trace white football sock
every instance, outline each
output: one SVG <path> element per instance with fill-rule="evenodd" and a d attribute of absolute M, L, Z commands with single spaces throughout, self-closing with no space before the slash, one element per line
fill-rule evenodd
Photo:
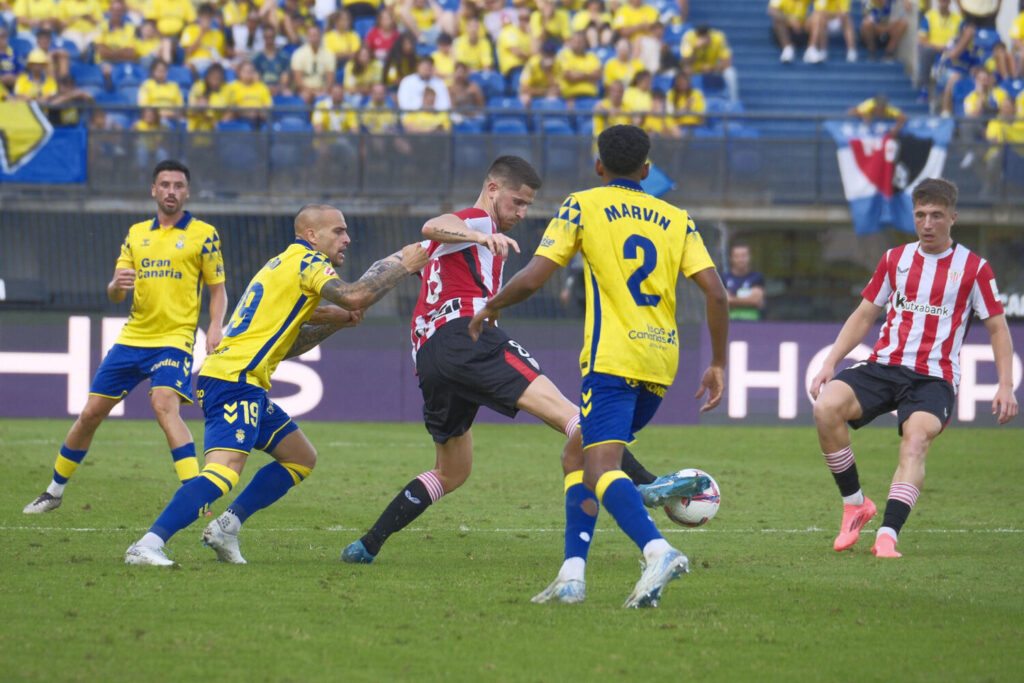
<path fill-rule="evenodd" d="M 850 505 L 854 505 L 858 506 L 863 504 L 865 499 L 864 495 L 861 489 L 858 489 L 855 493 L 848 496 L 843 496 L 842 499 L 844 504 Z"/>
<path fill-rule="evenodd" d="M 163 539 L 153 532 L 147 532 L 142 539 L 138 541 L 137 545 L 158 549 L 163 547 L 164 543 Z"/>
<path fill-rule="evenodd" d="M 894 542 L 898 541 L 898 535 L 896 531 L 890 527 L 884 526 L 880 527 L 876 535 L 876 538 L 884 534 L 890 536 L 894 541 Z"/>
<path fill-rule="evenodd" d="M 218 519 L 218 522 L 224 532 L 231 534 L 237 535 L 239 532 L 242 524 L 239 518 L 232 512 L 227 510 L 222 513 Z"/>
<path fill-rule="evenodd" d="M 663 538 L 657 538 L 648 542 L 643 549 L 643 554 L 646 562 L 650 562 L 654 558 L 670 550 L 673 547 Z"/>
<path fill-rule="evenodd" d="M 565 560 L 558 574 L 558 578 L 564 580 L 584 580 L 586 563 L 584 559 L 580 557 L 570 557 Z"/>
<path fill-rule="evenodd" d="M 65 488 L 66 484 L 60 484 L 52 480 L 50 484 L 45 491 L 54 497 L 62 497 L 63 492 Z"/>

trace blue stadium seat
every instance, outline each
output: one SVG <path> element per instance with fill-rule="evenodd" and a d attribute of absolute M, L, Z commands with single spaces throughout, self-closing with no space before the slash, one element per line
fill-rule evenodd
<path fill-rule="evenodd" d="M 492 133 L 498 135 L 527 135 L 529 132 L 525 122 L 518 118 L 512 117 L 502 116 L 494 118 L 491 128 Z"/>
<path fill-rule="evenodd" d="M 487 100 L 487 107 L 492 110 L 504 110 L 513 111 L 522 109 L 522 104 L 517 98 L 500 96 L 502 97 L 492 97 Z M 527 118 L 525 114 L 513 113 L 504 113 L 492 111 L 491 113 L 492 127 L 499 120 L 516 120 L 520 122 L 525 130 L 527 126 Z"/>
<path fill-rule="evenodd" d="M 551 122 L 560 120 L 565 123 L 568 128 L 572 131 L 572 127 L 567 110 L 567 105 L 564 99 L 558 98 L 540 98 L 535 100 L 531 104 L 531 110 L 537 112 L 532 118 L 532 124 L 535 130 L 547 130 L 547 124 Z"/>
<path fill-rule="evenodd" d="M 485 122 L 481 117 L 463 117 L 453 123 L 453 133 L 458 134 L 480 134 L 484 132 Z"/>
<path fill-rule="evenodd" d="M 955 116 L 964 116 L 964 102 L 967 96 L 973 91 L 974 87 L 973 79 L 969 77 L 964 77 L 955 83 L 953 87 L 952 97 Z"/>
<path fill-rule="evenodd" d="M 568 118 L 558 117 L 552 118 L 544 118 L 538 128 L 545 135 L 574 135 L 575 132 Z"/>
<path fill-rule="evenodd" d="M 179 65 L 170 65 L 168 68 L 167 79 L 178 84 L 186 96 L 193 83 L 193 77 L 192 73 L 187 67 Z"/>
<path fill-rule="evenodd" d="M 586 117 L 577 117 L 577 126 L 576 124 L 577 135 L 588 137 L 593 135 L 593 118 L 590 116 Z"/>
<path fill-rule="evenodd" d="M 273 104 L 274 110 L 273 115 L 276 122 L 284 119 L 293 117 L 302 118 L 306 117 L 305 111 L 307 107 L 305 100 L 298 96 L 288 95 L 275 95 L 273 98 Z"/>
<path fill-rule="evenodd" d="M 19 37 L 12 37 L 9 41 L 9 45 L 12 49 L 15 55 L 19 60 L 24 61 L 30 51 L 34 48 L 34 44 L 27 39 L 17 36 Z"/>
<path fill-rule="evenodd" d="M 310 121 L 298 116 L 293 115 L 284 117 L 272 124 L 272 131 L 276 133 L 308 132 L 312 132 L 313 128 Z"/>
<path fill-rule="evenodd" d="M 505 82 L 503 77 L 496 71 L 478 71 L 469 73 L 469 79 L 478 84 L 482 91 L 485 99 L 490 100 L 490 99 L 504 96 L 505 92 Z"/>
<path fill-rule="evenodd" d="M 115 124 L 124 130 L 128 130 L 131 128 L 132 122 L 131 116 L 126 112 L 121 111 L 107 112 L 107 119 L 110 124 Z"/>
<path fill-rule="evenodd" d="M 237 78 L 235 70 L 228 66 L 224 66 L 225 78 L 225 82 L 228 83 L 234 82 Z"/>
<path fill-rule="evenodd" d="M 428 56 L 433 54 L 436 50 L 436 45 L 421 43 L 417 42 L 416 48 L 416 52 L 417 56 Z"/>
<path fill-rule="evenodd" d="M 105 89 L 105 81 L 101 67 L 95 65 L 72 62 L 70 65 L 70 74 L 75 83 L 78 87 L 83 88 L 87 86 Z"/>
<path fill-rule="evenodd" d="M 523 67 L 519 66 L 512 69 L 505 75 L 505 95 L 510 96 L 515 96 L 519 93 L 520 80 Z"/>
<path fill-rule="evenodd" d="M 149 77 L 146 71 L 138 64 L 130 62 L 123 62 L 112 65 L 111 78 L 114 87 L 119 90 L 123 87 L 128 86 L 138 86 Z"/>
<path fill-rule="evenodd" d="M 53 44 L 53 50 L 61 50 L 67 53 L 72 63 L 81 61 L 81 52 L 76 44 L 63 38 L 55 37 Z"/>
<path fill-rule="evenodd" d="M 682 36 L 692 27 L 688 24 L 684 23 L 669 22 L 665 26 L 663 37 L 663 41 L 667 44 L 674 55 L 679 56 Z"/>
<path fill-rule="evenodd" d="M 674 73 L 660 73 L 654 75 L 652 81 L 652 90 L 660 90 L 667 93 L 671 90 L 674 80 Z"/>
<path fill-rule="evenodd" d="M 372 29 L 376 22 L 375 17 L 362 17 L 354 20 L 353 25 L 353 30 L 359 35 L 361 39 L 365 39 L 366 34 Z"/>
<path fill-rule="evenodd" d="M 439 0 L 439 3 L 442 9 L 450 11 L 456 11 L 460 8 L 461 0 Z"/>
<path fill-rule="evenodd" d="M 117 91 L 118 95 L 122 97 L 125 101 L 133 105 L 137 104 L 138 100 L 138 93 L 139 89 L 138 86 L 132 85 L 126 85 L 118 88 Z"/>
<path fill-rule="evenodd" d="M 597 56 L 603 65 L 615 55 L 614 47 L 610 46 L 601 46 L 592 49 L 591 52 Z"/>
<path fill-rule="evenodd" d="M 585 122 L 592 122 L 592 111 L 601 99 L 594 97 L 581 97 L 575 99 L 574 106 L 574 110 L 576 113 L 575 122 L 575 126 L 578 131 L 583 134 L 582 128 Z"/>
<path fill-rule="evenodd" d="M 227 132 L 252 132 L 253 130 L 251 123 L 246 120 L 231 120 L 229 121 L 219 121 L 216 125 L 216 130 Z"/>
<path fill-rule="evenodd" d="M 1018 79 L 1006 80 L 1000 85 L 1015 99 L 1024 89 L 1024 78 L 1016 78 Z"/>

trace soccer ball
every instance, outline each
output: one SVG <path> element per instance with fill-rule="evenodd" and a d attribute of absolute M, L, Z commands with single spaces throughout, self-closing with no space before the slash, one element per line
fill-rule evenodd
<path fill-rule="evenodd" d="M 691 468 L 682 470 L 676 473 L 679 476 L 693 476 L 704 475 L 710 479 L 710 484 L 700 493 L 692 497 L 684 497 L 674 498 L 663 507 L 669 519 L 678 524 L 687 527 L 696 527 L 704 524 L 714 517 L 718 510 L 720 503 L 720 490 L 714 479 L 704 471 L 697 469 Z"/>

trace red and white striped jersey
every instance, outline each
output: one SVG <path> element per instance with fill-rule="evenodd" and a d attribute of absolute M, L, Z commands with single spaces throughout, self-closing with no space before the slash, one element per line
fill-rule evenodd
<path fill-rule="evenodd" d="M 419 349 L 434 332 L 448 321 L 475 315 L 500 288 L 502 283 L 503 261 L 484 246 L 470 242 L 446 243 L 431 241 L 426 246 L 430 259 L 423 272 L 420 294 L 413 313 L 411 335 L 414 359 Z M 464 221 L 470 229 L 488 234 L 497 233 L 497 227 L 487 212 L 477 208 L 468 208 L 454 214 Z"/>
<path fill-rule="evenodd" d="M 957 388 L 960 378 L 959 356 L 968 321 L 972 311 L 982 320 L 1004 312 L 989 262 L 957 243 L 940 255 L 925 254 L 916 242 L 888 250 L 881 259 L 872 279 L 862 292 L 863 298 L 887 309 L 885 320 L 869 361 L 883 364 L 906 367 L 921 374 L 944 379 Z"/>

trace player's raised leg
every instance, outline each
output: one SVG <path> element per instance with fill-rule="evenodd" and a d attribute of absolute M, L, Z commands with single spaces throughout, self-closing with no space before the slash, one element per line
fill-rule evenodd
<path fill-rule="evenodd" d="M 834 549 L 838 551 L 845 550 L 857 542 L 861 529 L 878 512 L 875 504 L 862 493 L 847 422 L 861 417 L 862 410 L 852 386 L 840 380 L 834 380 L 826 384 L 814 405 L 814 415 L 819 441 L 826 464 L 833 476 L 843 501 L 843 514 L 840 531 L 834 542 Z"/>
<path fill-rule="evenodd" d="M 65 486 L 86 455 L 96 431 L 100 425 L 120 399 L 94 394 L 90 394 L 82 411 L 70 429 L 55 461 L 52 480 L 46 490 L 22 510 L 26 514 L 38 514 L 53 510 L 61 505 Z"/>
<path fill-rule="evenodd" d="M 942 424 L 937 416 L 927 412 L 913 412 L 902 426 L 903 434 L 899 454 L 899 464 L 893 478 L 881 526 L 878 530 L 872 553 L 878 557 L 896 558 L 902 556 L 895 549 L 899 534 L 918 498 L 925 475 L 925 460 L 931 443 L 942 430 Z"/>
<path fill-rule="evenodd" d="M 202 534 L 202 541 L 214 550 L 222 563 L 247 564 L 240 551 L 238 537 L 241 527 L 252 514 L 271 505 L 308 477 L 316 465 L 317 451 L 305 435 L 283 410 L 275 405 L 273 412 L 264 416 L 260 426 L 259 449 L 270 453 L 274 460 L 257 471 L 252 480 L 222 514 L 208 524 Z"/>
<path fill-rule="evenodd" d="M 428 507 L 463 484 L 470 476 L 472 465 L 473 443 L 471 430 L 467 430 L 462 434 L 449 438 L 443 443 L 435 442 L 437 456 L 435 468 L 419 475 L 410 481 L 392 500 L 368 532 L 358 540 L 346 547 L 341 556 L 342 561 L 349 563 L 372 563 L 386 540 L 393 534 L 406 527 L 422 514 Z"/>

